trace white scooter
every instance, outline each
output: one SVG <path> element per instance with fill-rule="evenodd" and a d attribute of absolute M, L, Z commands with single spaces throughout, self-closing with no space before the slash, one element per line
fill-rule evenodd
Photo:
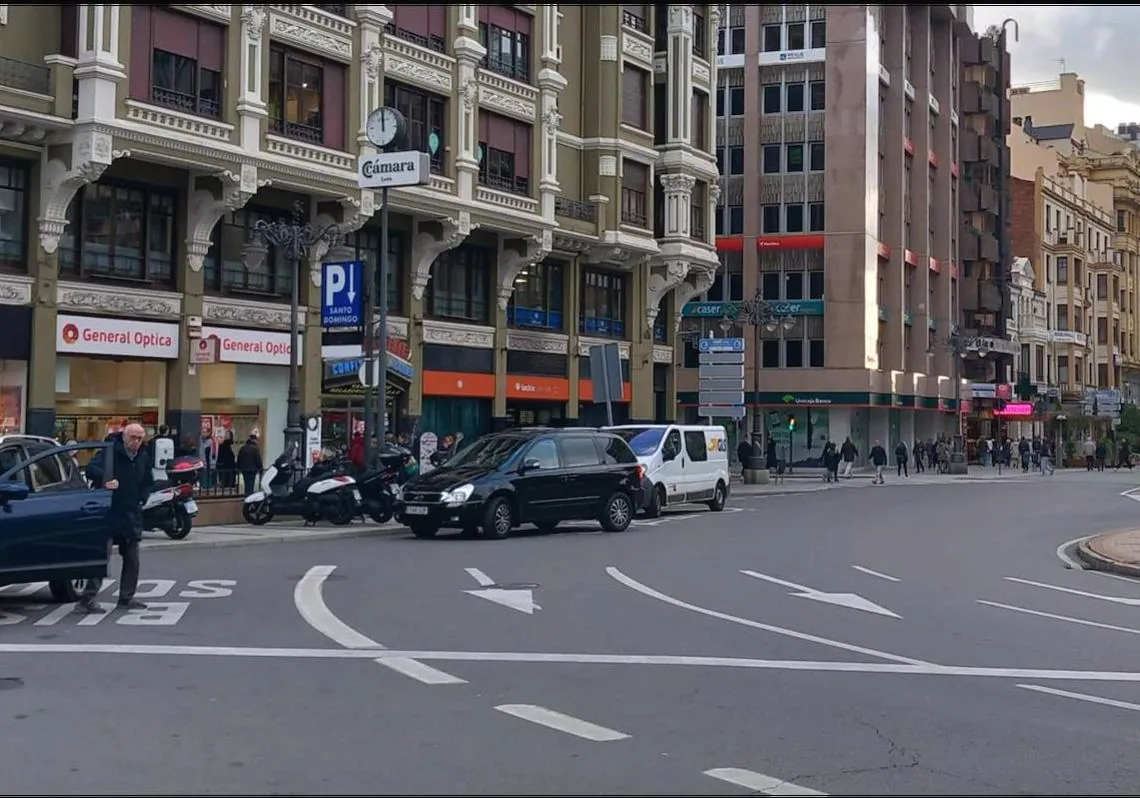
<path fill-rule="evenodd" d="M 290 446 L 262 475 L 261 482 L 263 489 L 252 493 L 244 499 L 242 510 L 243 517 L 248 523 L 259 526 L 267 523 L 279 515 L 300 515 L 309 526 L 316 523 L 323 517 L 339 525 L 350 523 L 358 514 L 361 497 L 354 478 L 336 470 L 334 466 L 320 464 L 311 469 L 308 475 L 294 482 L 296 463 L 296 447 Z"/>
<path fill-rule="evenodd" d="M 194 517 L 199 510 L 193 494 L 199 471 L 205 466 L 198 457 L 175 458 L 174 442 L 167 437 L 154 440 L 152 471 L 155 486 L 142 507 L 143 529 L 161 529 L 170 539 L 181 540 L 188 536 L 192 529 Z"/>

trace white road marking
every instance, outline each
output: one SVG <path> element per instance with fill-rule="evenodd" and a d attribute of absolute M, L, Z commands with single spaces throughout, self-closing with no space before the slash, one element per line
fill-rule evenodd
<path fill-rule="evenodd" d="M 793 596 L 835 605 L 897 619 L 901 617 L 889 610 L 857 594 L 851 593 L 828 593 L 787 581 L 749 570 L 741 570 L 742 574 L 764 581 L 786 587 L 794 591 Z"/>
<path fill-rule="evenodd" d="M 900 578 L 892 576 L 858 565 L 852 565 L 851 567 L 856 570 L 868 575 L 892 582 L 901 582 Z"/>
<path fill-rule="evenodd" d="M 977 600 L 977 603 L 993 607 L 1030 615 L 1062 621 L 1075 624 L 1132 634 L 1140 634 L 1140 629 L 1096 622 L 1075 617 L 1056 614 L 999 603 L 982 600 Z"/>
<path fill-rule="evenodd" d="M 477 568 L 466 568 L 465 570 L 481 587 L 487 587 L 495 584 L 494 580 L 489 577 L 486 573 Z"/>
<path fill-rule="evenodd" d="M 672 597 L 655 590 L 631 578 L 615 567 L 610 566 L 605 569 L 609 576 L 624 585 L 646 596 L 683 609 L 740 625 L 838 649 L 867 655 L 879 659 L 914 665 L 931 665 L 923 661 L 825 638 L 795 630 L 759 622 L 691 604 Z"/>
<path fill-rule="evenodd" d="M 638 666 L 729 668 L 744 670 L 767 670 L 801 672 L 875 674 L 1016 679 L 1022 681 L 1062 681 L 1124 683 L 1140 683 L 1140 672 L 1116 671 L 1045 670 L 1022 668 L 943 666 L 927 663 L 805 661 L 693 656 L 474 651 L 360 650 L 325 648 L 315 649 L 198 646 L 89 644 L 0 644 L 0 654 L 59 654 L 71 656 L 82 654 L 194 657 L 226 657 L 260 659 L 394 659 L 463 662 L 502 662 L 532 664 L 620 665 Z"/>
<path fill-rule="evenodd" d="M 523 587 L 515 588 L 497 588 L 495 581 L 484 572 L 477 568 L 465 568 L 466 572 L 479 584 L 481 588 L 463 591 L 467 594 L 475 596 L 529 615 L 533 615 L 535 611 L 542 609 L 534 600 L 532 589 Z"/>
<path fill-rule="evenodd" d="M 750 770 L 738 768 L 717 768 L 704 771 L 705 775 L 752 791 L 763 795 L 776 796 L 826 796 L 826 793 L 802 787 L 783 780 L 764 775 Z"/>
<path fill-rule="evenodd" d="M 1080 537 L 1061 544 L 1056 550 L 1056 555 L 1064 564 L 1067 568 L 1075 570 L 1085 570 L 1085 566 L 1080 562 L 1067 554 L 1066 550 L 1074 545 L 1078 545 L 1094 536 L 1089 535 Z"/>
<path fill-rule="evenodd" d="M 1055 696 L 1079 700 L 1095 704 L 1135 711 L 1140 711 L 1140 704 L 1133 703 L 1073 692 L 1029 684 L 1017 684 L 1018 688 Z"/>
<path fill-rule="evenodd" d="M 1004 577 L 1005 580 L 1027 585 L 1034 586 L 1074 595 L 1130 606 L 1140 606 L 1140 599 L 1110 596 L 1059 586 L 1013 577 Z"/>
<path fill-rule="evenodd" d="M 1119 494 L 1120 496 L 1136 501 L 1140 502 L 1140 495 L 1136 495 L 1140 492 L 1140 487 L 1135 487 L 1124 491 Z"/>
<path fill-rule="evenodd" d="M 385 647 L 357 631 L 340 620 L 328 607 L 323 598 L 323 584 L 337 566 L 313 566 L 298 582 L 294 591 L 294 601 L 296 609 L 309 625 L 329 639 L 348 650 L 381 650 Z M 464 680 L 418 662 L 409 662 L 389 656 L 375 659 L 378 663 L 426 684 L 465 684 Z"/>
<path fill-rule="evenodd" d="M 584 739 L 596 742 L 606 742 L 627 739 L 630 735 L 539 706 L 526 704 L 506 704 L 494 707 L 497 711 Z"/>
<path fill-rule="evenodd" d="M 78 605 L 72 603 L 60 605 L 39 619 L 34 622 L 34 626 L 53 626 L 72 614 Z"/>

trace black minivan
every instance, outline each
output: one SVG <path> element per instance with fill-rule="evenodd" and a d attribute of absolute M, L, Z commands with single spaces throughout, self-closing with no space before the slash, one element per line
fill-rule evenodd
<path fill-rule="evenodd" d="M 522 428 L 484 436 L 434 470 L 404 483 L 396 517 L 419 538 L 433 538 L 441 528 L 458 528 L 471 537 L 481 529 L 484 537 L 500 539 L 508 537 L 513 529 L 528 522 L 543 530 L 552 530 L 560 521 L 597 520 L 607 532 L 625 531 L 641 504 L 644 469 L 626 442 L 614 433 L 589 428 L 566 429 Z"/>

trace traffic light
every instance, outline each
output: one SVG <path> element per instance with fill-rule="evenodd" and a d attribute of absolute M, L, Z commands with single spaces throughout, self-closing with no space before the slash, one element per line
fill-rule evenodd
<path fill-rule="evenodd" d="M 787 417 L 787 428 L 789 432 L 793 432 L 796 430 L 797 420 L 795 414 L 789 414 Z"/>

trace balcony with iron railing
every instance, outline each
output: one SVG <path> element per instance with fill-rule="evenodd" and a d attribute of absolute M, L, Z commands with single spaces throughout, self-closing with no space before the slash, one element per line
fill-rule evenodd
<path fill-rule="evenodd" d="M 587 222 L 597 222 L 597 207 L 594 203 L 558 196 L 555 199 L 555 215 Z"/>
<path fill-rule="evenodd" d="M 278 117 L 271 117 L 269 121 L 270 132 L 280 136 L 309 144 L 323 145 L 323 130 L 319 127 L 288 121 Z"/>
<path fill-rule="evenodd" d="M 529 177 L 491 174 L 484 172 L 479 174 L 479 182 L 486 187 L 524 196 L 530 196 Z"/>
<path fill-rule="evenodd" d="M 648 22 L 642 17 L 628 10 L 622 10 L 622 25 L 643 33 L 648 33 Z"/>
<path fill-rule="evenodd" d="M 0 57 L 0 88 L 9 88 L 41 95 L 51 95 L 51 72 L 48 67 L 5 57 Z"/>
<path fill-rule="evenodd" d="M 216 100 L 185 94 L 173 90 L 154 86 L 151 91 L 151 100 L 156 105 L 189 114 L 215 119 L 220 119 L 220 103 Z"/>
<path fill-rule="evenodd" d="M 447 43 L 444 37 L 436 35 L 424 35 L 408 30 L 399 27 L 393 23 L 388 23 L 385 28 L 385 33 L 436 52 L 445 53 L 447 48 Z"/>

